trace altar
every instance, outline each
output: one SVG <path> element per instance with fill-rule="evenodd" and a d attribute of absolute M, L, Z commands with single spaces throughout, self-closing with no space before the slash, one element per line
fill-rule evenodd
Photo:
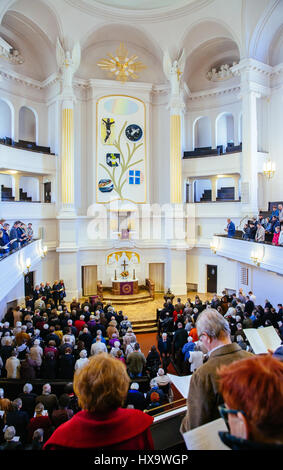
<path fill-rule="evenodd" d="M 137 294 L 139 289 L 138 288 L 138 281 L 137 279 L 133 280 L 113 280 L 112 278 L 112 291 L 113 295 L 128 295 Z"/>

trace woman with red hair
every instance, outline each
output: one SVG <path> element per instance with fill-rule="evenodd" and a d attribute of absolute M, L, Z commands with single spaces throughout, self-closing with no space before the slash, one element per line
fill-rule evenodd
<path fill-rule="evenodd" d="M 223 397 L 225 405 L 219 407 L 220 414 L 226 422 L 229 432 L 219 432 L 220 438 L 227 446 L 234 450 L 283 450 L 283 363 L 270 355 L 260 355 L 235 362 L 227 366 L 222 366 L 219 370 L 219 390 Z"/>

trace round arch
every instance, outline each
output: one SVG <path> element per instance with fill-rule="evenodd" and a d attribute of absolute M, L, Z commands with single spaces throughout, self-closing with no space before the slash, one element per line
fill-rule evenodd
<path fill-rule="evenodd" d="M 212 138 L 211 133 L 211 121 L 209 117 L 207 116 L 199 116 L 194 120 L 193 125 L 193 131 L 192 135 L 193 139 L 193 151 L 195 148 L 206 147 L 211 147 Z"/>
<path fill-rule="evenodd" d="M 216 147 L 219 145 L 223 145 L 223 149 L 227 147 L 228 142 L 235 142 L 234 129 L 234 124 L 235 118 L 233 113 L 229 111 L 226 111 L 219 113 L 215 120 L 215 137 Z"/>
<path fill-rule="evenodd" d="M 34 142 L 38 145 L 38 114 L 36 110 L 32 107 L 28 105 L 23 105 L 19 110 L 19 140 L 24 140 Z"/>
<path fill-rule="evenodd" d="M 7 99 L 1 96 L 0 97 L 0 102 L 2 101 L 9 108 L 10 114 L 9 116 L 8 114 L 8 119 L 10 120 L 10 124 L 7 125 L 7 118 L 5 114 L 4 115 L 2 111 L 0 111 L 0 134 L 2 134 L 1 130 L 10 130 L 10 135 L 0 135 L 0 137 L 10 137 L 13 141 L 14 139 L 15 131 L 14 126 L 15 118 L 14 120 L 15 112 L 14 107 L 12 103 Z"/>

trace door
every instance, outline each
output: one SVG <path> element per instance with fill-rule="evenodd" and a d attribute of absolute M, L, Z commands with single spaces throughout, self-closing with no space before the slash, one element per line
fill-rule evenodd
<path fill-rule="evenodd" d="M 164 263 L 149 263 L 149 279 L 155 283 L 155 292 L 164 292 Z"/>
<path fill-rule="evenodd" d="M 29 273 L 25 275 L 24 279 L 25 285 L 25 296 L 29 296 L 32 295 L 34 282 L 34 272 L 29 272 Z"/>
<path fill-rule="evenodd" d="M 44 202 L 47 203 L 51 203 L 51 182 L 45 182 L 44 185 Z"/>
<path fill-rule="evenodd" d="M 217 291 L 217 266 L 213 265 L 207 265 L 207 292 L 212 293 L 216 293 Z"/>
<path fill-rule="evenodd" d="M 96 295 L 97 293 L 97 265 L 92 265 L 94 266 L 83 266 L 82 269 L 82 282 L 83 296 Z"/>

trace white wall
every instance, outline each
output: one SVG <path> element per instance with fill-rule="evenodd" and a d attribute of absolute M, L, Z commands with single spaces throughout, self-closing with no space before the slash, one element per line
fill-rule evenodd
<path fill-rule="evenodd" d="M 39 187 L 39 181 L 37 178 L 31 177 L 21 176 L 20 181 L 20 188 L 22 188 L 24 192 L 27 192 L 27 197 L 32 197 L 32 201 L 38 201 L 40 200 Z"/>
<path fill-rule="evenodd" d="M 263 152 L 268 152 L 269 148 L 268 135 L 269 137 L 269 113 L 268 111 L 269 103 L 266 98 L 257 98 L 257 129 L 258 151 Z M 275 116 L 272 116 L 273 120 Z"/>
<path fill-rule="evenodd" d="M 9 292 L 7 294 L 0 302 L 0 322 L 5 315 L 7 311 L 7 303 L 16 300 L 20 302 L 24 299 L 24 277 L 22 277 L 22 278 L 13 289 Z"/>
<path fill-rule="evenodd" d="M 211 131 L 211 122 L 208 116 L 199 118 L 195 124 L 195 135 L 194 146 L 195 148 L 206 147 L 212 146 Z"/>
<path fill-rule="evenodd" d="M 34 114 L 32 110 L 24 106 L 20 109 L 19 114 L 19 139 L 34 142 L 36 142 L 36 119 Z"/>
<path fill-rule="evenodd" d="M 207 293 L 207 265 L 217 265 L 217 294 L 220 295 L 225 288 L 231 289 L 235 289 L 237 285 L 237 262 L 227 260 L 212 253 L 210 249 L 195 248 L 187 252 L 187 283 L 198 284 L 198 292 L 203 293 Z"/>
<path fill-rule="evenodd" d="M 4 101 L 0 99 L 0 138 L 7 137 L 12 137 L 12 121 L 11 110 L 8 104 Z"/>
<path fill-rule="evenodd" d="M 6 174 L 1 174 L 0 172 L 0 188 L 2 184 L 3 185 L 7 188 L 12 188 L 12 177 L 10 175 Z"/>
<path fill-rule="evenodd" d="M 220 116 L 218 120 L 216 122 L 216 146 L 219 145 L 223 145 L 223 150 L 225 151 L 226 146 L 229 141 L 233 141 L 234 143 L 234 119 L 232 114 L 225 114 L 221 116 Z"/>
<path fill-rule="evenodd" d="M 201 197 L 202 197 L 204 190 L 209 189 L 211 189 L 211 181 L 208 179 L 200 179 L 195 181 L 195 198 L 196 202 L 199 202 Z"/>
<path fill-rule="evenodd" d="M 252 284 L 252 290 L 256 297 L 256 304 L 265 305 L 265 299 L 268 299 L 276 309 L 278 303 L 283 303 L 283 276 L 275 273 L 269 272 L 265 270 L 258 268 L 251 268 Z"/>

